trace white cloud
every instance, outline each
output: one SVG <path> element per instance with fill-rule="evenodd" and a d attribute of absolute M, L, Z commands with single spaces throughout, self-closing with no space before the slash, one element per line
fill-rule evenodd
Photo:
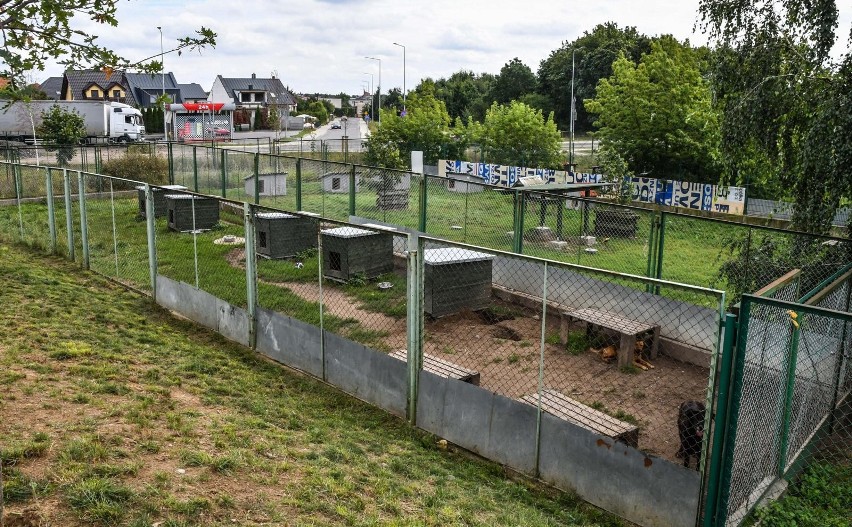
<path fill-rule="evenodd" d="M 362 72 L 373 72 L 378 83 L 378 64 L 363 57 L 368 55 L 382 58 L 382 83 L 385 90 L 403 85 L 402 50 L 392 42 L 406 44 L 407 88 L 412 89 L 422 77 L 443 78 L 461 69 L 497 73 L 504 63 L 517 56 L 536 72 L 539 63 L 564 42 L 573 40 L 600 23 L 614 21 L 621 27 L 630 26 L 647 35 L 670 33 L 680 39 L 689 38 L 694 45 L 705 41 L 702 35 L 692 33 L 697 17 L 698 0 L 681 1 L 648 0 L 638 5 L 634 0 L 605 0 L 600 2 L 541 0 L 514 1 L 502 0 L 304 0 L 300 2 L 265 0 L 242 2 L 215 0 L 141 0 L 118 3 L 118 28 L 105 27 L 80 18 L 80 29 L 100 36 L 99 40 L 127 58 L 139 59 L 160 54 L 160 37 L 156 26 L 162 26 L 166 50 L 175 46 L 178 37 L 189 35 L 203 25 L 218 32 L 217 46 L 199 53 L 171 54 L 165 56 L 166 70 L 174 72 L 180 83 L 194 82 L 209 90 L 217 73 L 227 77 L 267 76 L 276 69 L 286 85 L 299 92 L 358 92 L 367 76 Z M 54 65 L 35 79 L 61 74 L 61 68 Z M 849 9 L 843 9 L 840 28 L 849 28 Z"/>

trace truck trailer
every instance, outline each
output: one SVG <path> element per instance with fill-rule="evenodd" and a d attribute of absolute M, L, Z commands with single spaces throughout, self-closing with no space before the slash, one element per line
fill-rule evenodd
<path fill-rule="evenodd" d="M 33 124 L 36 130 L 36 138 L 38 138 L 38 129 L 42 122 L 42 112 L 48 111 L 52 106 L 57 105 L 68 111 L 75 111 L 83 118 L 86 134 L 83 140 L 88 143 L 121 142 L 142 141 L 146 133 L 141 111 L 126 104 L 109 101 L 69 101 L 35 100 L 28 103 L 17 101 L 10 104 L 6 101 L 0 100 L 0 139 L 13 140 L 30 143 L 34 142 Z"/>

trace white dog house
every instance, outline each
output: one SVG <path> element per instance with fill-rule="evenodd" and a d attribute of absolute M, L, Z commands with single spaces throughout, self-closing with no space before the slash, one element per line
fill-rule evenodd
<path fill-rule="evenodd" d="M 259 196 L 273 197 L 276 196 L 282 196 L 287 194 L 287 172 L 278 173 L 260 174 L 256 177 L 259 181 L 257 185 Z M 255 195 L 255 175 L 244 178 L 245 193 L 250 196 Z"/>

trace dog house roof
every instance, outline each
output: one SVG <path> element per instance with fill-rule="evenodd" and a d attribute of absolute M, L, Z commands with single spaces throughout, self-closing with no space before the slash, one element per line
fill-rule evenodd
<path fill-rule="evenodd" d="M 277 212 L 270 212 L 266 213 L 257 213 L 255 217 L 262 219 L 279 219 L 294 218 L 298 217 L 290 214 Z"/>
<path fill-rule="evenodd" d="M 342 238 L 352 238 L 372 235 L 379 234 L 377 232 L 351 227 L 339 227 L 337 228 L 327 229 L 320 231 L 325 235 Z"/>
<path fill-rule="evenodd" d="M 152 186 L 152 190 L 156 191 L 160 191 L 168 189 L 169 190 L 187 190 L 187 187 L 180 185 L 164 185 L 160 186 Z M 138 190 L 145 190 L 145 185 L 140 185 L 134 188 Z"/>
<path fill-rule="evenodd" d="M 439 248 L 437 249 L 428 249 L 424 251 L 424 262 L 432 265 L 436 265 L 493 260 L 493 255 L 459 248 Z"/>

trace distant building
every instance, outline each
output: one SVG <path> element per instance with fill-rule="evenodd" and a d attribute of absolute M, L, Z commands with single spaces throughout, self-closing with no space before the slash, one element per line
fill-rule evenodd
<path fill-rule="evenodd" d="M 129 87 L 124 73 L 116 70 L 109 75 L 103 71 L 85 70 L 67 70 L 64 75 L 61 90 L 60 100 L 106 100 L 124 103 L 135 106 L 139 106 L 139 101 L 137 101 Z"/>
<path fill-rule="evenodd" d="M 183 103 L 187 102 L 194 103 L 208 101 L 208 94 L 198 83 L 191 83 L 189 84 L 178 84 L 182 104 Z"/>
<path fill-rule="evenodd" d="M 165 74 L 133 73 L 126 73 L 125 76 L 127 85 L 135 100 L 138 107 L 146 107 L 155 106 L 158 98 L 164 93 L 169 99 L 168 103 L 179 103 L 183 102 L 181 98 L 181 90 L 172 72 Z"/>
<path fill-rule="evenodd" d="M 48 99 L 53 100 L 60 100 L 62 93 L 62 86 L 64 77 L 49 77 L 38 86 L 41 91 L 45 93 Z"/>

